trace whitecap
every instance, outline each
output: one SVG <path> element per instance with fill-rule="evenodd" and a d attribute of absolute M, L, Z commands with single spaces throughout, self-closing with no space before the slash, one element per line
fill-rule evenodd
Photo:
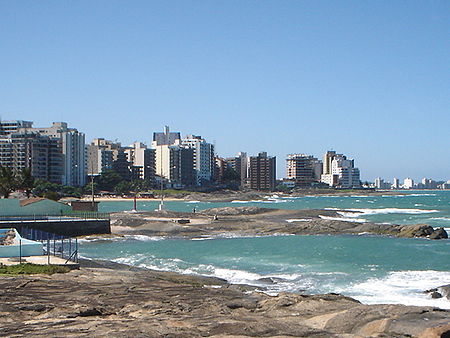
<path fill-rule="evenodd" d="M 309 219 L 288 219 L 285 221 L 289 223 L 296 222 L 307 222 L 311 220 Z"/>
<path fill-rule="evenodd" d="M 430 295 L 423 292 L 429 289 L 438 287 L 442 285 L 447 284 L 450 279 L 450 272 L 446 271 L 439 271 L 428 270 L 424 271 L 398 271 L 390 272 L 387 276 L 380 278 L 371 278 L 363 282 L 353 284 L 336 291 L 349 295 L 362 302 L 368 304 L 398 304 L 422 306 L 434 306 L 446 309 L 450 309 L 450 302 L 445 297 L 440 299 L 432 299 Z"/>
<path fill-rule="evenodd" d="M 360 214 L 347 214 L 347 217 L 354 217 L 370 215 L 385 214 L 420 214 L 435 213 L 440 211 L 438 210 L 413 209 L 390 208 L 379 208 L 375 209 L 344 209 L 344 211 L 348 211 L 358 213 Z"/>
<path fill-rule="evenodd" d="M 319 215 L 320 218 L 326 220 L 331 220 L 348 222 L 363 223 L 367 222 L 366 221 L 365 219 L 359 218 L 354 218 L 336 217 L 331 217 L 327 216 Z"/>

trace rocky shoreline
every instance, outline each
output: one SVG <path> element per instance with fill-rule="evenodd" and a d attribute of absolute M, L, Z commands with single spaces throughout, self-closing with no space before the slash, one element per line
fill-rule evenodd
<path fill-rule="evenodd" d="M 23 276 L 1 276 L 0 281 L 2 297 L 0 316 L 0 335 L 11 337 L 35 336 L 40 337 L 108 336 L 113 337 L 196 337 L 206 336 L 223 337 L 288 337 L 446 337 L 450 332 L 450 312 L 436 308 L 395 305 L 364 305 L 354 299 L 337 294 L 309 295 L 282 293 L 276 296 L 270 296 L 241 285 L 231 285 L 220 279 L 197 277 L 140 269 L 109 262 L 95 261 L 83 261 L 81 269 L 64 274 Z"/>
<path fill-rule="evenodd" d="M 367 222 L 361 223 L 344 218 L 339 214 L 339 210 L 287 210 L 250 207 L 226 207 L 209 209 L 195 213 L 186 213 L 170 211 L 156 212 L 123 212 L 111 214 L 111 220 L 112 232 L 119 235 L 128 234 L 137 234 L 153 236 L 187 237 L 187 238 L 216 236 L 231 233 L 244 236 L 256 235 L 292 234 L 301 235 L 324 234 L 357 234 L 366 233 L 410 238 L 415 237 L 420 237 L 432 239 L 439 239 L 448 238 L 446 231 L 442 228 L 434 229 L 430 226 L 425 224 L 409 225 L 390 225 Z M 189 223 L 183 223 L 179 220 L 183 220 Z"/>

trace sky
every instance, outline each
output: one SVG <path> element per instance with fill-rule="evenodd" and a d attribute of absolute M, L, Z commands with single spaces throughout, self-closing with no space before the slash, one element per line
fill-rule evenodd
<path fill-rule="evenodd" d="M 124 0 L 34 1 L 0 0 L 0 119 L 32 120 L 37 127 L 45 127 L 56 121 L 63 121 L 85 133 L 87 142 L 99 137 L 121 141 L 125 146 L 137 140 L 149 144 L 154 131 L 162 131 L 165 125 L 184 134 L 200 135 L 216 146 L 217 153 L 225 158 L 242 151 L 255 156 L 260 150 L 277 157 L 277 177 L 284 177 L 286 154 L 305 153 L 321 158 L 327 150 L 334 150 L 355 159 L 355 165 L 360 168 L 362 180 L 372 181 L 379 176 L 391 182 L 393 177 L 450 179 L 450 1 L 388 1 L 214 0 L 152 1 Z"/>

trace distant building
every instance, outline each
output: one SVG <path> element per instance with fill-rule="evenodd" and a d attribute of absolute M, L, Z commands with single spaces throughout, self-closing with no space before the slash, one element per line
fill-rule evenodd
<path fill-rule="evenodd" d="M 135 143 L 124 149 L 124 151 L 127 155 L 127 161 L 131 164 L 132 168 L 132 178 L 145 180 L 154 185 L 155 179 L 156 164 L 155 161 L 155 149 L 148 149 L 146 145 L 139 142 L 135 142 Z"/>
<path fill-rule="evenodd" d="M 7 136 L 18 131 L 19 128 L 32 128 L 33 122 L 29 121 L 18 120 L 6 121 L 1 121 L 0 119 L 0 137 L 3 136 Z"/>
<path fill-rule="evenodd" d="M 404 179 L 403 188 L 406 189 L 410 189 L 414 188 L 414 180 L 411 178 L 406 178 Z"/>
<path fill-rule="evenodd" d="M 437 189 L 438 187 L 438 182 L 435 181 L 431 179 L 425 178 L 423 178 L 421 182 L 422 183 L 417 184 L 417 188 L 422 189 Z"/>
<path fill-rule="evenodd" d="M 323 173 L 321 177 L 321 182 L 333 187 L 348 188 L 358 188 L 361 186 L 360 179 L 360 174 L 359 169 L 354 167 L 354 160 L 350 160 L 345 156 L 341 154 L 337 154 L 333 151 L 328 151 L 324 156 L 323 169 Z"/>
<path fill-rule="evenodd" d="M 388 182 L 386 182 L 382 179 L 378 177 L 378 178 L 375 179 L 375 181 L 374 185 L 376 189 L 389 189 L 391 188 L 391 184 Z"/>
<path fill-rule="evenodd" d="M 234 158 L 234 170 L 239 174 L 241 183 L 241 187 L 245 186 L 248 184 L 249 174 L 249 159 L 246 152 L 240 152 L 237 154 L 239 155 Z"/>
<path fill-rule="evenodd" d="M 201 136 L 188 135 L 181 140 L 181 145 L 189 148 L 193 149 L 194 153 L 194 167 L 196 175 L 196 186 L 202 186 L 210 184 L 213 180 L 214 170 L 214 146 L 210 143 L 206 142 Z"/>
<path fill-rule="evenodd" d="M 291 154 L 287 156 L 286 165 L 287 179 L 294 181 L 296 186 L 303 187 L 308 187 L 312 185 L 312 183 L 320 180 L 320 174 L 322 170 L 322 163 L 316 158 L 310 155 L 302 154 Z"/>
<path fill-rule="evenodd" d="M 180 132 L 170 132 L 168 126 L 165 126 L 164 132 L 154 132 L 153 135 L 153 141 L 154 145 L 158 146 L 163 145 L 173 145 L 179 141 L 181 140 L 181 136 Z"/>
<path fill-rule="evenodd" d="M 52 126 L 47 128 L 33 128 L 27 124 L 27 126 L 18 128 L 17 133 L 35 133 L 55 139 L 60 140 L 63 162 L 63 168 L 62 185 L 78 186 L 84 186 L 86 182 L 86 164 L 85 141 L 85 135 L 74 128 L 69 128 L 66 122 L 54 122 Z"/>
<path fill-rule="evenodd" d="M 97 138 L 92 141 L 90 145 L 87 145 L 87 175 L 99 175 L 105 171 L 112 169 L 113 162 L 114 158 L 114 152 L 120 150 L 120 144 L 114 143 L 111 141 L 106 140 L 102 138 Z"/>
<path fill-rule="evenodd" d="M 57 139 L 51 138 L 47 136 L 43 136 L 37 133 L 13 133 L 7 136 L 0 137 L 0 166 L 11 168 L 15 173 L 19 173 L 24 169 L 30 169 L 33 177 L 37 179 L 41 179 L 52 183 L 61 184 L 63 176 L 63 159 L 61 150 L 61 146 Z"/>
<path fill-rule="evenodd" d="M 261 152 L 257 156 L 253 156 L 249 158 L 249 171 L 248 184 L 249 188 L 257 190 L 268 190 L 270 191 L 275 189 L 276 177 L 276 157 L 268 156 L 266 152 Z"/>
<path fill-rule="evenodd" d="M 400 187 L 399 179 L 398 178 L 394 178 L 393 181 L 393 183 L 391 187 L 393 189 L 399 189 Z"/>
<path fill-rule="evenodd" d="M 194 164 L 194 149 L 177 144 L 173 145 L 156 145 L 155 141 L 151 144 L 155 151 L 155 173 L 159 178 L 159 179 L 164 181 L 167 187 L 179 188 L 195 186 L 197 184 Z"/>

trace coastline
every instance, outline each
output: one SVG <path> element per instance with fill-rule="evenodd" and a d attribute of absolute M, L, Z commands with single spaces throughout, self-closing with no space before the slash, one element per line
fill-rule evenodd
<path fill-rule="evenodd" d="M 187 337 L 210 336 L 222 337 L 251 336 L 277 336 L 356 337 L 371 336 L 422 337 L 439 337 L 450 330 L 450 311 L 426 307 L 395 305 L 364 305 L 354 299 L 336 294 L 309 295 L 282 293 L 276 296 L 270 296 L 245 285 L 232 285 L 216 278 L 197 277 L 142 269 L 104 261 L 82 261 L 81 268 L 65 274 L 22 276 L 2 276 L 0 282 L 4 290 L 0 333 L 5 336 L 124 336 L 168 336 Z"/>
<path fill-rule="evenodd" d="M 310 189 L 306 190 L 289 193 L 277 192 L 243 191 L 217 191 L 208 193 L 198 192 L 174 194 L 164 195 L 164 201 L 189 201 L 212 202 L 230 202 L 236 200 L 242 201 L 259 200 L 263 200 L 268 197 L 273 196 L 278 196 L 282 198 L 312 196 L 371 196 L 394 195 L 404 195 L 405 193 L 401 191 L 393 191 L 389 190 L 385 191 L 361 190 L 343 191 L 337 190 Z M 100 202 L 105 201 L 133 201 L 135 197 L 126 197 L 113 196 L 109 197 L 95 197 L 95 200 Z M 141 197 L 136 197 L 137 201 L 154 201 L 159 202 L 160 198 L 159 191 L 155 191 L 155 198 Z M 89 201 L 91 200 L 91 196 L 83 196 L 82 200 Z"/>
<path fill-rule="evenodd" d="M 137 212 L 119 212 L 111 214 L 111 230 L 113 234 L 122 235 L 140 235 L 190 238 L 216 236 L 226 234 L 252 235 L 256 236 L 282 234 L 290 235 L 339 234 L 355 234 L 366 233 L 410 238 L 417 237 L 436 239 L 448 238 L 446 230 L 440 228 L 434 229 L 430 226 L 424 224 L 410 225 L 390 225 L 367 222 L 360 222 L 357 217 L 351 219 L 342 217 L 337 210 L 309 209 L 297 210 L 275 209 L 252 207 L 224 207 L 208 209 L 196 213 L 168 211 L 157 212 L 153 211 Z"/>

